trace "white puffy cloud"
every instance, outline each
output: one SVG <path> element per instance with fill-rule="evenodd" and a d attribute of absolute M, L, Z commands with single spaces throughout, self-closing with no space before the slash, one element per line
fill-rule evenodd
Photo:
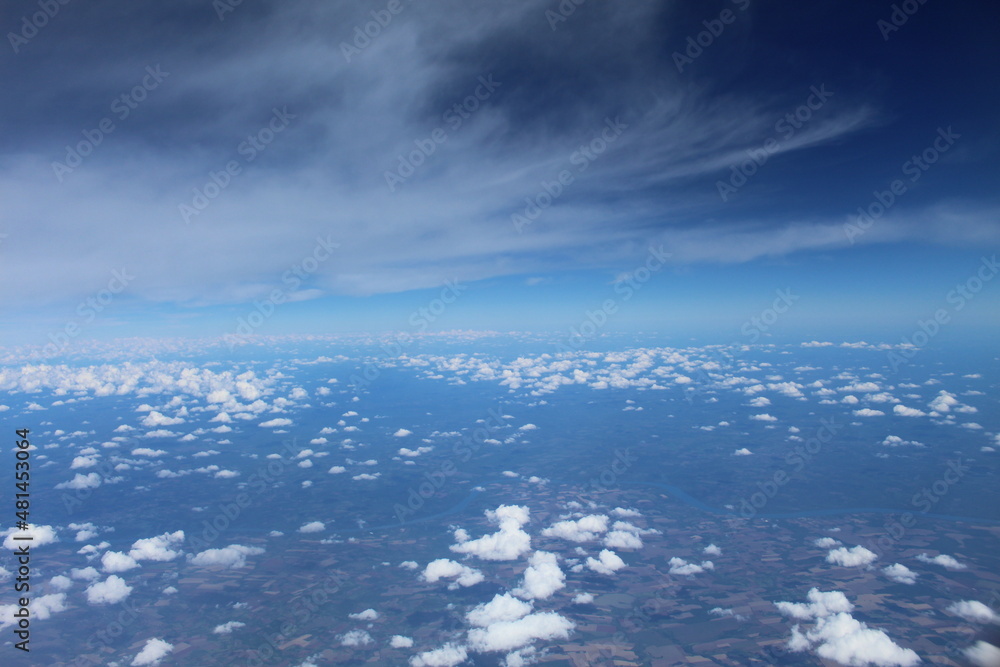
<path fill-rule="evenodd" d="M 130 556 L 121 552 L 111 551 L 107 551 L 101 556 L 102 568 L 106 573 L 115 573 L 124 572 L 141 566 Z"/>
<path fill-rule="evenodd" d="M 961 563 L 951 556 L 946 554 L 941 554 L 930 558 L 926 553 L 922 553 L 915 558 L 922 562 L 941 566 L 949 570 L 956 571 L 967 569 L 967 566 Z"/>
<path fill-rule="evenodd" d="M 920 659 L 913 650 L 901 647 L 891 640 L 884 631 L 870 628 L 864 623 L 858 621 L 849 614 L 841 612 L 828 616 L 818 618 L 813 628 L 801 633 L 797 624 L 793 629 L 788 646 L 792 651 L 804 651 L 812 648 L 817 656 L 845 665 L 854 666 L 876 665 L 880 667 L 909 667 L 919 663 Z"/>
<path fill-rule="evenodd" d="M 298 532 L 303 533 L 312 533 L 324 531 L 326 527 L 324 523 L 320 521 L 311 521 L 313 522 L 308 522 L 299 527 Z"/>
<path fill-rule="evenodd" d="M 233 630 L 245 627 L 245 623 L 237 621 L 230 621 L 216 626 L 215 626 L 212 632 L 215 634 L 231 634 Z"/>
<path fill-rule="evenodd" d="M 500 621 L 483 628 L 472 628 L 468 634 L 468 643 L 472 649 L 482 652 L 506 652 L 521 648 L 539 640 L 567 639 L 576 625 L 568 619 L 554 612 L 533 613 L 513 621 Z"/>
<path fill-rule="evenodd" d="M 476 627 L 487 627 L 495 623 L 518 620 L 532 612 L 532 604 L 516 598 L 509 593 L 495 595 L 490 602 L 480 604 L 466 614 L 466 619 L 469 624 Z"/>
<path fill-rule="evenodd" d="M 702 573 L 707 570 L 713 570 L 714 568 L 712 561 L 704 561 L 699 564 L 687 561 L 678 557 L 672 557 L 669 561 L 669 573 L 674 575 L 689 576 Z"/>
<path fill-rule="evenodd" d="M 428 651 L 423 652 L 410 658 L 409 665 L 412 667 L 454 667 L 466 661 L 468 657 L 467 649 L 464 646 L 452 643 L 448 643 L 441 647 Z"/>
<path fill-rule="evenodd" d="M 451 546 L 450 549 L 454 552 L 474 555 L 485 560 L 515 560 L 530 550 L 530 535 L 523 530 L 522 526 L 530 521 L 530 511 L 526 506 L 502 505 L 495 510 L 487 510 L 485 514 L 490 522 L 499 526 L 498 531 L 473 540 L 468 540 Z"/>
<path fill-rule="evenodd" d="M 872 417 L 883 416 L 886 414 L 884 412 L 879 410 L 868 408 L 862 408 L 864 409 L 855 410 L 851 413 L 856 416 L 863 417 Z"/>
<path fill-rule="evenodd" d="M 592 594 L 583 592 L 585 593 L 579 593 L 575 595 L 572 601 L 575 604 L 589 604 L 593 603 L 594 597 Z"/>
<path fill-rule="evenodd" d="M 71 480 L 57 484 L 54 488 L 58 489 L 67 489 L 76 490 L 96 488 L 101 485 L 101 478 L 98 473 L 94 472 L 85 475 L 78 472 Z"/>
<path fill-rule="evenodd" d="M 353 647 L 368 645 L 373 643 L 374 641 L 370 634 L 363 630 L 353 630 L 337 636 L 338 641 L 344 646 Z"/>
<path fill-rule="evenodd" d="M 722 550 L 714 544 L 710 544 L 704 548 L 703 551 L 706 555 L 718 556 L 722 554 Z"/>
<path fill-rule="evenodd" d="M 247 556 L 264 554 L 264 549 L 257 547 L 251 547 L 235 544 L 222 548 L 208 549 L 193 556 L 189 556 L 190 562 L 195 565 L 209 567 L 223 567 L 229 569 L 237 569 L 245 566 Z"/>
<path fill-rule="evenodd" d="M 55 528 L 49 525 L 29 524 L 27 530 L 22 530 L 15 527 L 12 527 L 0 532 L 0 536 L 4 536 L 3 547 L 10 550 L 17 550 L 20 545 L 27 543 L 33 549 L 59 541 Z M 29 537 L 33 538 L 30 541 L 15 539 L 17 537 Z"/>
<path fill-rule="evenodd" d="M 735 456 L 747 456 L 752 455 L 752 451 L 745 447 L 733 451 Z"/>
<path fill-rule="evenodd" d="M 65 602 L 66 598 L 66 593 L 57 593 L 30 598 L 30 612 L 32 620 L 46 620 L 53 614 L 66 610 Z M 7 605 L 0 605 L 0 630 L 9 626 L 16 626 L 19 619 L 14 615 L 22 608 L 17 603 Z"/>
<path fill-rule="evenodd" d="M 606 547 L 614 549 L 640 549 L 644 546 L 641 538 L 633 532 L 618 530 L 614 530 L 606 534 L 602 544 Z"/>
<path fill-rule="evenodd" d="M 633 518 L 642 517 L 641 513 L 637 510 L 630 508 L 615 507 L 610 513 L 613 516 L 624 518 Z"/>
<path fill-rule="evenodd" d="M 554 553 L 543 551 L 535 551 L 529 559 L 529 567 L 524 571 L 522 583 L 513 593 L 517 596 L 528 599 L 546 599 L 565 586 L 565 576 L 558 564 L 558 557 Z"/>
<path fill-rule="evenodd" d="M 911 417 L 919 417 L 926 416 L 926 413 L 917 409 L 904 406 L 900 404 L 898 404 L 893 407 L 893 413 L 898 416 Z"/>
<path fill-rule="evenodd" d="M 962 651 L 969 661 L 976 667 L 997 667 L 1000 663 L 1000 648 L 985 641 L 979 640 L 973 645 Z"/>
<path fill-rule="evenodd" d="M 433 583 L 443 578 L 455 579 L 457 585 L 465 587 L 474 585 L 484 580 L 482 572 L 446 558 L 441 558 L 430 562 L 425 568 L 421 576 L 425 581 Z"/>
<path fill-rule="evenodd" d="M 586 566 L 596 573 L 610 575 L 626 566 L 624 562 L 614 551 L 603 549 L 599 554 L 597 560 L 592 557 L 588 557 L 586 561 Z"/>
<path fill-rule="evenodd" d="M 961 617 L 971 622 L 980 623 L 993 623 L 1000 622 L 1000 617 L 988 606 L 981 602 L 973 600 L 966 600 L 953 603 L 946 608 L 947 612 Z"/>
<path fill-rule="evenodd" d="M 943 390 L 927 405 L 934 411 L 940 413 L 946 413 L 950 412 L 951 408 L 960 404 L 955 395 Z"/>
<path fill-rule="evenodd" d="M 915 441 L 909 441 L 894 435 L 889 435 L 882 441 L 881 445 L 889 447 L 909 446 L 924 447 L 922 443 Z"/>
<path fill-rule="evenodd" d="M 361 612 L 353 613 L 348 614 L 350 619 L 364 621 L 370 621 L 377 620 L 380 616 L 378 612 L 372 608 L 368 608 Z"/>
<path fill-rule="evenodd" d="M 422 446 L 415 449 L 404 448 L 400 448 L 397 453 L 400 456 L 411 458 L 417 457 L 433 450 L 433 447 L 426 446 Z"/>
<path fill-rule="evenodd" d="M 153 428 L 158 427 L 176 425 L 186 422 L 183 418 L 178 417 L 174 418 L 168 417 L 155 410 L 151 410 L 141 421 L 144 426 Z"/>
<path fill-rule="evenodd" d="M 395 432 L 393 434 L 394 437 L 406 437 L 412 435 L 412 431 L 404 428 L 400 428 Z"/>
<path fill-rule="evenodd" d="M 814 587 L 807 592 L 807 603 L 796 603 L 784 601 L 774 603 L 780 612 L 785 615 L 800 620 L 810 620 L 828 616 L 835 613 L 848 612 L 853 610 L 853 604 L 849 601 L 844 593 L 837 591 L 824 592 Z"/>
<path fill-rule="evenodd" d="M 598 540 L 600 535 L 608 531 L 608 517 L 604 515 L 588 515 L 575 520 L 565 520 L 557 522 L 544 529 L 541 534 L 547 537 L 557 537 L 575 542 L 584 542 Z"/>
<path fill-rule="evenodd" d="M 148 640 L 139 654 L 137 654 L 130 664 L 134 667 L 158 665 L 173 649 L 173 645 L 159 638 L 153 638 Z"/>
<path fill-rule="evenodd" d="M 164 562 L 172 560 L 182 554 L 180 547 L 183 543 L 185 536 L 183 531 L 179 530 L 172 533 L 165 533 L 161 535 L 149 538 L 140 539 L 134 542 L 128 555 L 138 561 L 147 560 L 151 561 Z"/>
<path fill-rule="evenodd" d="M 412 638 L 400 635 L 394 635 L 390 641 L 390 646 L 393 648 L 409 648 L 413 646 L 413 640 Z"/>
<path fill-rule="evenodd" d="M 87 587 L 85 592 L 89 604 L 114 604 L 123 600 L 128 597 L 132 590 L 132 587 L 127 585 L 124 580 L 116 575 L 110 575 L 106 580 L 96 582 Z"/>
<path fill-rule="evenodd" d="M 882 572 L 896 583 L 909 584 L 914 584 L 918 575 L 904 565 L 897 563 L 884 567 Z"/>
<path fill-rule="evenodd" d="M 152 457 L 160 457 L 166 455 L 168 452 L 164 450 L 160 449 L 155 450 L 150 448 L 140 447 L 132 450 L 131 453 L 133 456 Z"/>
<path fill-rule="evenodd" d="M 850 548 L 842 547 L 829 551 L 825 559 L 829 563 L 846 567 L 852 567 L 868 565 L 877 559 L 877 554 L 860 545 Z"/>
<path fill-rule="evenodd" d="M 291 419 L 285 418 L 276 418 L 259 423 L 258 426 L 264 428 L 276 428 L 289 426 L 293 423 Z"/>
<path fill-rule="evenodd" d="M 777 418 L 767 413 L 763 413 L 750 416 L 749 419 L 757 421 L 770 422 L 774 422 L 778 421 Z"/>

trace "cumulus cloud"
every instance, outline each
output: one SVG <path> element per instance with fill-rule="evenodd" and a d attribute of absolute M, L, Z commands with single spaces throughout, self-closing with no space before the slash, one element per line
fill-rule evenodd
<path fill-rule="evenodd" d="M 469 624 L 476 627 L 487 627 L 495 623 L 512 621 L 520 619 L 532 612 L 533 609 L 531 603 L 520 600 L 508 593 L 495 595 L 490 602 L 480 604 L 466 614 L 466 619 Z"/>
<path fill-rule="evenodd" d="M 626 566 L 622 559 L 613 551 L 604 548 L 598 555 L 598 559 L 589 556 L 586 561 L 586 566 L 593 571 L 601 574 L 610 575 Z"/>
<path fill-rule="evenodd" d="M 575 542 L 584 542 L 598 540 L 600 535 L 608 531 L 608 517 L 603 515 L 588 515 L 575 520 L 567 520 L 559 521 L 544 529 L 541 534 L 547 537 L 557 537 Z"/>
<path fill-rule="evenodd" d="M 395 432 L 393 434 L 394 437 L 406 437 L 412 435 L 412 431 L 404 428 L 400 428 Z"/>
<path fill-rule="evenodd" d="M 312 533 L 324 531 L 326 527 L 324 523 L 320 521 L 311 521 L 313 522 L 308 522 L 299 527 L 298 532 L 303 533 Z"/>
<path fill-rule="evenodd" d="M 151 410 L 141 421 L 144 426 L 153 428 L 158 427 L 175 425 L 184 423 L 185 419 L 178 417 L 174 418 L 168 417 L 155 410 Z"/>
<path fill-rule="evenodd" d="M 917 409 L 904 406 L 900 404 L 898 404 L 893 407 L 893 413 L 898 416 L 909 417 L 919 417 L 926 416 L 926 413 Z"/>
<path fill-rule="evenodd" d="M 27 530 L 22 530 L 15 527 L 12 527 L 0 532 L 0 536 L 4 536 L 3 547 L 10 550 L 17 550 L 19 546 L 28 541 L 15 539 L 17 537 L 31 537 L 30 544 L 31 548 L 35 549 L 39 547 L 59 541 L 57 535 L 55 528 L 49 525 L 29 524 Z"/>
<path fill-rule="evenodd" d="M 807 603 L 796 603 L 784 601 L 774 603 L 781 614 L 800 620 L 810 620 L 828 616 L 835 613 L 848 612 L 853 611 L 853 604 L 849 601 L 844 593 L 837 591 L 824 592 L 814 587 L 807 592 Z"/>
<path fill-rule="evenodd" d="M 642 517 L 641 513 L 637 510 L 630 508 L 615 507 L 610 513 L 613 516 L 623 518 L 631 518 Z"/>
<path fill-rule="evenodd" d="M 852 414 L 856 416 L 865 417 L 870 417 L 883 416 L 886 414 L 882 411 L 869 408 L 862 408 L 864 409 L 854 410 Z"/>
<path fill-rule="evenodd" d="M 554 553 L 543 551 L 537 551 L 529 558 L 529 567 L 524 571 L 522 583 L 513 593 L 517 596 L 528 599 L 546 599 L 565 586 L 565 576 L 558 564 L 558 557 Z"/>
<path fill-rule="evenodd" d="M 30 610 L 31 618 L 37 620 L 46 620 L 53 614 L 66 610 L 65 602 L 67 594 L 57 593 L 30 598 Z M 14 615 L 22 608 L 17 603 L 7 605 L 0 605 L 0 630 L 9 626 L 16 626 L 19 619 Z"/>
<path fill-rule="evenodd" d="M 471 629 L 468 633 L 468 643 L 471 648 L 480 652 L 504 652 L 516 650 L 539 640 L 568 639 L 570 632 L 576 627 L 572 621 L 554 612 L 531 613 L 517 620 L 496 622 L 486 627 Z"/>
<path fill-rule="evenodd" d="M 456 584 L 463 587 L 472 586 L 484 580 L 484 575 L 479 571 L 452 560 L 444 558 L 440 558 L 430 562 L 425 568 L 421 576 L 425 581 L 433 583 L 443 578 L 454 579 Z"/>
<path fill-rule="evenodd" d="M 1000 666 L 1000 648 L 985 641 L 979 640 L 973 645 L 965 649 L 963 653 L 975 667 L 996 667 Z"/>
<path fill-rule="evenodd" d="M 859 545 L 852 548 L 842 547 L 829 551 L 825 559 L 829 563 L 846 567 L 852 567 L 868 565 L 877 559 L 877 555 L 873 552 Z"/>
<path fill-rule="evenodd" d="M 530 550 L 530 535 L 521 528 L 530 521 L 530 511 L 526 506 L 502 505 L 495 510 L 487 510 L 485 513 L 489 521 L 500 528 L 497 532 L 453 545 L 449 548 L 454 552 L 474 555 L 485 560 L 515 560 Z"/>
<path fill-rule="evenodd" d="M 634 550 L 643 548 L 643 543 L 640 537 L 632 532 L 617 530 L 613 530 L 606 535 L 602 543 L 606 547 L 614 549 L 629 549 Z"/>
<path fill-rule="evenodd" d="M 797 624 L 792 631 L 792 637 L 788 643 L 789 649 L 796 652 L 812 649 L 818 657 L 853 666 L 876 665 L 880 667 L 909 667 L 919 663 L 920 659 L 913 650 L 901 647 L 891 640 L 884 631 L 870 628 L 864 623 L 858 621 L 847 613 L 837 613 L 816 619 L 814 627 L 802 633 Z"/>
<path fill-rule="evenodd" d="M 258 426 L 264 428 L 277 428 L 289 426 L 293 423 L 291 419 L 285 418 L 275 418 L 270 420 L 259 423 Z"/>
<path fill-rule="evenodd" d="M 942 554 L 932 557 L 925 553 L 922 553 L 915 558 L 922 562 L 941 566 L 949 570 L 956 571 L 967 569 L 967 566 L 961 563 L 951 556 L 946 554 Z"/>
<path fill-rule="evenodd" d="M 423 652 L 411 657 L 409 663 L 411 667 L 454 667 L 466 661 L 468 657 L 467 649 L 464 646 L 452 643 L 448 643 L 441 647 L 428 651 Z"/>
<path fill-rule="evenodd" d="M 173 649 L 173 645 L 159 638 L 153 638 L 148 640 L 139 654 L 137 654 L 130 664 L 134 667 L 158 665 Z"/>
<path fill-rule="evenodd" d="M 368 608 L 361 612 L 348 614 L 350 619 L 363 621 L 373 621 L 378 619 L 380 615 L 377 611 L 371 608 Z"/>
<path fill-rule="evenodd" d="M 1000 622 L 1000 617 L 988 606 L 982 602 L 971 600 L 966 600 L 953 603 L 946 608 L 947 612 L 961 617 L 968 621 L 983 624 Z"/>
<path fill-rule="evenodd" d="M 102 481 L 100 475 L 96 471 L 85 475 L 78 472 L 71 480 L 57 484 L 54 488 L 59 489 L 67 489 L 76 490 L 96 488 L 100 486 Z"/>
<path fill-rule="evenodd" d="M 722 554 L 722 550 L 714 544 L 710 544 L 704 548 L 703 551 L 706 555 L 718 556 Z"/>
<path fill-rule="evenodd" d="M 752 451 L 745 447 L 733 451 L 735 456 L 747 456 L 752 455 Z"/>
<path fill-rule="evenodd" d="M 101 556 L 102 568 L 106 573 L 115 573 L 124 572 L 141 566 L 130 556 L 121 552 L 107 551 Z"/>
<path fill-rule="evenodd" d="M 264 549 L 257 547 L 252 547 L 235 544 L 222 548 L 208 549 L 193 556 L 189 556 L 190 562 L 195 565 L 207 567 L 221 567 L 229 569 L 237 569 L 245 566 L 247 556 L 264 554 Z"/>
<path fill-rule="evenodd" d="M 183 531 L 179 530 L 172 533 L 166 533 L 150 538 L 140 539 L 134 542 L 128 556 L 138 561 L 145 560 L 163 562 L 173 560 L 182 554 L 180 547 L 183 543 L 185 536 Z"/>
<path fill-rule="evenodd" d="M 895 563 L 884 568 L 883 573 L 896 583 L 909 584 L 914 584 L 918 575 L 903 564 Z"/>
<path fill-rule="evenodd" d="M 245 627 L 245 623 L 237 621 L 231 621 L 215 626 L 213 630 L 213 634 L 231 634 L 233 630 Z"/>
<path fill-rule="evenodd" d="M 589 604 L 593 603 L 594 599 L 593 595 L 589 593 L 579 593 L 573 598 L 572 602 L 575 604 Z"/>
<path fill-rule="evenodd" d="M 355 647 L 372 644 L 374 641 L 370 634 L 363 630 L 353 630 L 337 636 L 338 641 L 344 646 Z"/>
<path fill-rule="evenodd" d="M 87 587 L 85 591 L 88 603 L 97 605 L 108 604 L 114 604 L 123 600 L 128 597 L 132 590 L 132 587 L 127 585 L 124 580 L 116 575 L 110 575 L 106 580 L 96 582 Z"/>
<path fill-rule="evenodd" d="M 409 648 L 413 646 L 413 640 L 412 638 L 400 635 L 394 635 L 390 641 L 390 646 L 393 648 Z"/>
<path fill-rule="evenodd" d="M 769 422 L 776 422 L 777 418 L 767 413 L 759 413 L 761 414 L 756 414 L 749 417 L 751 420 Z"/>
<path fill-rule="evenodd" d="M 669 561 L 669 573 L 675 575 L 689 576 L 702 573 L 707 570 L 714 570 L 714 565 L 712 561 L 704 561 L 699 564 L 687 561 L 678 557 L 672 557 Z"/>

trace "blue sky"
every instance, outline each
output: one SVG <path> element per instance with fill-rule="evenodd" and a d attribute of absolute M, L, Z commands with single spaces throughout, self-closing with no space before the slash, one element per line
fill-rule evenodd
<path fill-rule="evenodd" d="M 953 315 L 942 338 L 987 332 L 997 325 L 998 288 L 987 279 L 958 313 L 948 291 L 970 280 L 998 247 L 996 82 L 1000 65 L 991 30 L 999 11 L 993 3 L 925 3 L 891 31 L 893 4 L 741 2 L 645 3 L 624 7 L 588 1 L 563 17 L 556 2 L 526 2 L 510 7 L 401 3 L 397 14 L 384 14 L 386 3 L 244 3 L 219 17 L 210 3 L 65 5 L 35 32 L 24 27 L 37 5 L 15 2 L 6 16 L 0 166 L 0 293 L 5 311 L 4 338 L 42 346 L 74 324 L 69 340 L 140 335 L 212 336 L 232 333 L 263 302 L 257 333 L 372 331 L 458 328 L 567 331 L 610 298 L 616 307 L 603 329 L 739 340 L 746 321 L 770 307 L 778 289 L 800 296 L 767 333 L 777 336 L 899 339 L 940 308 Z M 666 256 L 626 301 L 620 282 L 649 261 L 651 247 Z M 448 280 L 462 287 L 434 320 L 412 315 L 435 304 Z M 853 226 L 859 207 L 876 211 L 896 180 L 892 203 L 863 230 Z M 104 298 L 100 312 L 80 303 Z"/>

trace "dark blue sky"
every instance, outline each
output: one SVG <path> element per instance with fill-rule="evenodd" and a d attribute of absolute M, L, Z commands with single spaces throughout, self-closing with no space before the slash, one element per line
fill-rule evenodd
<path fill-rule="evenodd" d="M 911 4 L 904 24 L 890 3 L 811 2 L 601 3 L 591 0 L 562 16 L 557 1 L 508 4 L 245 2 L 220 16 L 212 2 L 172 2 L 161 6 L 118 2 L 69 3 L 43 19 L 35 2 L 9 2 L 3 17 L 0 182 L 0 281 L 11 340 L 43 344 L 75 322 L 72 339 L 136 334 L 207 335 L 230 333 L 261 302 L 269 313 L 254 333 L 413 328 L 411 313 L 438 298 L 447 279 L 467 286 L 428 327 L 566 330 L 610 297 L 618 307 L 606 328 L 737 334 L 746 319 L 769 307 L 776 289 L 797 289 L 803 296 L 774 329 L 778 333 L 897 339 L 948 302 L 949 291 L 970 279 L 998 248 L 998 6 L 987 2 Z M 989 276 L 955 321 L 955 329 L 995 327 L 999 301 Z M 651 246 L 668 255 L 627 302 L 619 280 L 648 265 Z M 896 180 L 897 194 L 867 228 L 853 227 L 859 206 L 878 213 Z M 135 277 L 113 283 L 112 270 Z M 102 298 L 101 309 L 78 305 Z"/>

